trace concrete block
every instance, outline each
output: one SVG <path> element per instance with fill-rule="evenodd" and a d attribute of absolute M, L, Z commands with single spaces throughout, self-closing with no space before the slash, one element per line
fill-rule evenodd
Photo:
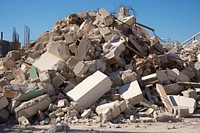
<path fill-rule="evenodd" d="M 79 61 L 74 68 L 73 71 L 75 75 L 80 77 L 85 74 L 88 70 L 88 66 L 84 63 L 85 62 Z"/>
<path fill-rule="evenodd" d="M 195 98 L 193 99 L 197 100 L 197 94 L 196 90 L 190 89 L 180 92 L 184 95 L 183 96 L 191 98 Z"/>
<path fill-rule="evenodd" d="M 105 9 L 101 8 L 99 11 L 99 13 L 105 25 L 107 26 L 111 25 L 114 21 L 114 19 L 112 15 Z"/>
<path fill-rule="evenodd" d="M 65 77 L 64 77 L 59 73 L 58 72 L 55 74 L 53 74 L 53 77 L 51 74 L 51 81 L 54 86 L 58 87 L 63 84 L 64 80 L 65 82 Z"/>
<path fill-rule="evenodd" d="M 88 51 L 91 44 L 89 40 L 87 39 L 82 39 L 78 46 L 78 49 L 75 55 L 75 57 L 81 60 L 84 60 Z"/>
<path fill-rule="evenodd" d="M 77 53 L 78 49 L 78 46 L 74 43 L 69 45 L 69 49 L 72 53 L 76 54 L 74 53 Z"/>
<path fill-rule="evenodd" d="M 59 100 L 58 103 L 57 107 L 60 108 L 64 107 L 69 106 L 69 103 L 67 99 L 61 99 L 63 100 Z"/>
<path fill-rule="evenodd" d="M 30 123 L 28 119 L 26 117 L 22 116 L 18 118 L 18 121 L 19 125 L 22 125 L 26 127 L 26 126 L 30 125 Z"/>
<path fill-rule="evenodd" d="M 185 117 L 189 116 L 189 108 L 185 106 L 174 106 L 173 109 L 172 113 L 175 113 L 173 114 L 177 115 L 181 117 Z"/>
<path fill-rule="evenodd" d="M 5 97 L 1 94 L 0 95 L 0 110 L 1 110 L 7 106 L 9 104 L 7 98 Z"/>
<path fill-rule="evenodd" d="M 109 40 L 111 40 L 111 39 L 113 35 L 109 28 L 107 27 L 103 27 L 105 28 L 101 28 L 100 31 L 101 34 L 106 42 Z"/>
<path fill-rule="evenodd" d="M 8 84 L 5 78 L 1 78 L 0 81 L 0 92 L 4 91 L 3 90 L 3 87 L 7 85 L 8 85 Z"/>
<path fill-rule="evenodd" d="M 127 107 L 126 104 L 125 100 L 121 101 L 117 101 L 119 100 L 112 102 L 111 103 L 107 103 L 102 105 L 97 106 L 96 110 L 95 110 L 97 114 L 103 118 L 103 119 L 110 120 L 113 118 L 114 118 L 124 111 Z"/>
<path fill-rule="evenodd" d="M 54 70 L 60 72 L 62 71 L 69 72 L 69 69 L 67 65 L 64 61 L 60 60 L 53 66 L 53 68 Z"/>
<path fill-rule="evenodd" d="M 10 69 L 14 67 L 16 67 L 15 62 L 10 58 L 7 57 L 3 59 L 3 66 L 8 69 Z"/>
<path fill-rule="evenodd" d="M 168 98 L 163 86 L 160 84 L 156 84 L 156 89 L 157 91 L 160 95 L 160 97 L 163 103 L 169 112 L 172 108 L 172 104 L 170 102 L 169 98 Z"/>
<path fill-rule="evenodd" d="M 108 91 L 111 89 L 112 82 L 111 81 L 107 76 L 99 71 L 96 71 L 95 73 L 88 77 L 76 86 L 70 91 L 66 94 L 70 97 L 76 102 L 77 102 L 80 107 L 86 108 L 90 106 L 95 102 Z M 80 92 L 82 93 L 79 93 Z"/>
<path fill-rule="evenodd" d="M 127 72 L 123 73 L 121 77 L 122 77 L 123 83 L 126 84 L 131 82 L 137 80 L 137 74 L 134 72 Z"/>
<path fill-rule="evenodd" d="M 65 44 L 69 45 L 70 44 L 74 43 L 76 39 L 76 37 L 73 32 L 68 32 L 70 33 L 66 33 L 64 36 L 65 40 Z"/>
<path fill-rule="evenodd" d="M 120 87 L 119 89 L 119 93 L 120 93 L 122 98 L 126 100 L 131 104 L 133 105 L 139 103 L 141 101 L 143 101 L 143 95 L 140 87 L 137 80 L 134 81 L 129 84 L 127 84 L 125 85 Z"/>
<path fill-rule="evenodd" d="M 70 53 L 68 47 L 61 43 L 57 42 L 51 42 L 47 44 L 47 51 L 51 53 L 59 58 L 60 58 L 66 61 L 70 56 Z"/>
<path fill-rule="evenodd" d="M 52 70 L 52 68 L 59 60 L 63 60 L 62 59 L 47 51 L 48 52 L 46 52 L 40 56 L 40 58 L 33 63 L 33 67 L 34 65 L 39 71 Z"/>
<path fill-rule="evenodd" d="M 79 61 L 75 56 L 71 56 L 67 61 L 67 63 L 66 61 L 67 65 L 70 69 L 74 69 L 74 68 Z"/>
<path fill-rule="evenodd" d="M 39 73 L 39 78 L 41 82 L 50 82 L 50 75 L 48 69 L 47 71 L 43 71 Z"/>
<path fill-rule="evenodd" d="M 18 118 L 19 117 L 23 116 L 27 118 L 29 118 L 37 113 L 38 110 L 43 110 L 47 109 L 49 105 L 51 102 L 51 101 L 48 95 L 45 94 L 45 95 L 40 96 L 26 102 L 21 103 L 17 108 L 15 108 L 16 117 Z"/>
<path fill-rule="evenodd" d="M 176 83 L 172 84 L 169 84 L 164 86 L 164 88 L 167 94 L 169 95 L 170 93 L 170 95 L 175 94 L 179 94 L 184 88 L 181 86 L 180 86 Z"/>
<path fill-rule="evenodd" d="M 82 118 L 88 118 L 92 112 L 92 110 L 90 109 L 86 109 L 88 110 L 84 110 L 84 111 L 81 115 Z"/>
<path fill-rule="evenodd" d="M 195 99 L 182 96 L 170 95 L 168 95 L 168 97 L 170 101 L 170 103 L 174 106 L 184 106 L 189 108 L 189 113 L 193 113 L 196 107 L 196 103 Z"/>
<path fill-rule="evenodd" d="M 5 123 L 7 120 L 9 116 L 9 112 L 5 109 L 1 109 L 3 110 L 0 110 L 0 123 Z"/>

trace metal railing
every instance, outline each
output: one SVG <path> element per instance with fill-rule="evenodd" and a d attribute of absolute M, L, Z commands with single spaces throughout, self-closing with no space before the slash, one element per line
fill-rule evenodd
<path fill-rule="evenodd" d="M 198 33 L 194 35 L 182 43 L 180 44 L 182 45 L 186 45 L 188 42 L 196 40 L 196 39 L 198 35 L 199 37 L 200 33 L 199 31 Z"/>

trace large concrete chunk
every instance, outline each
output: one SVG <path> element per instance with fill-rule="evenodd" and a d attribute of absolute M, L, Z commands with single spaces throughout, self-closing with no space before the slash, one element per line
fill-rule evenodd
<path fill-rule="evenodd" d="M 169 98 L 172 105 L 175 106 L 185 106 L 189 108 L 189 113 L 193 113 L 196 106 L 196 102 L 195 99 L 182 96 L 170 95 L 167 97 Z"/>
<path fill-rule="evenodd" d="M 135 104 L 140 103 L 138 102 L 143 101 L 143 95 L 140 87 L 137 80 L 134 81 L 129 84 L 127 84 L 125 85 L 120 87 L 119 90 L 120 95 L 121 93 L 122 99 L 123 97 L 126 101 L 127 99 L 129 103 L 134 105 Z"/>
<path fill-rule="evenodd" d="M 81 40 L 81 41 L 78 47 L 77 54 L 76 52 L 75 57 L 79 59 L 84 60 L 88 51 L 90 45 L 91 45 L 89 40 L 88 39 L 85 39 Z"/>
<path fill-rule="evenodd" d="M 47 51 L 60 58 L 64 60 L 66 60 L 70 57 L 70 53 L 68 47 L 61 43 L 55 42 L 51 42 L 47 44 Z"/>
<path fill-rule="evenodd" d="M 95 102 L 103 95 L 108 91 L 111 89 L 112 82 L 111 81 L 107 76 L 99 71 L 96 71 L 94 74 L 88 77 L 75 87 L 70 91 L 66 94 L 70 97 L 76 102 L 77 102 L 80 107 L 86 108 L 90 106 Z"/>
<path fill-rule="evenodd" d="M 48 52 L 46 52 L 40 56 L 40 58 L 33 63 L 33 67 L 34 66 L 41 71 L 50 70 L 52 70 L 52 67 L 56 64 L 58 64 L 56 63 L 60 60 L 62 60 L 62 59 L 47 51 Z"/>
<path fill-rule="evenodd" d="M 34 115 L 37 114 L 38 109 L 39 110 L 43 110 L 47 109 L 49 105 L 51 102 L 51 100 L 48 95 L 44 95 L 40 96 L 31 100 L 30 100 L 26 102 L 24 102 L 21 104 L 16 108 L 15 109 L 16 116 L 17 118 L 23 116 L 27 118 L 29 118 Z"/>
<path fill-rule="evenodd" d="M 4 108 L 9 104 L 7 98 L 3 96 L 0 94 L 0 110 Z"/>
<path fill-rule="evenodd" d="M 96 113 L 100 116 L 101 116 L 102 119 L 111 120 L 111 119 L 116 117 L 117 116 L 127 108 L 127 106 L 125 100 L 121 101 L 117 101 L 119 100 L 112 102 L 111 103 L 107 103 L 102 105 L 99 105 L 96 109 Z"/>

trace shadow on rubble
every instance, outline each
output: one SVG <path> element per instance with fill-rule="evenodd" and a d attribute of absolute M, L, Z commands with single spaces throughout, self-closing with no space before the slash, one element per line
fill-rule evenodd
<path fill-rule="evenodd" d="M 188 118 L 195 118 L 199 119 L 200 117 L 200 109 L 196 109 L 193 114 L 187 117 Z"/>

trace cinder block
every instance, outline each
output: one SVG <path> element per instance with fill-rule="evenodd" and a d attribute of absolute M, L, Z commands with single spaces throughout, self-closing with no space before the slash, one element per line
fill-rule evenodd
<path fill-rule="evenodd" d="M 50 82 L 50 76 L 49 71 L 43 71 L 39 73 L 39 78 L 41 82 Z"/>
<path fill-rule="evenodd" d="M 111 89 L 112 82 L 111 81 L 106 75 L 99 71 L 96 71 L 95 73 L 88 77 L 76 86 L 70 91 L 66 94 L 70 97 L 76 102 L 77 102 L 80 107 L 86 108 L 90 106 L 94 103 L 102 96 L 108 91 Z"/>
<path fill-rule="evenodd" d="M 134 105 L 135 104 L 140 103 L 138 102 L 143 101 L 143 95 L 140 87 L 137 80 L 134 81 L 129 84 L 127 84 L 125 85 L 120 87 L 119 90 L 120 95 L 121 93 L 122 98 L 123 98 L 129 102 L 129 103 Z"/>
<path fill-rule="evenodd" d="M 57 72 L 54 76 L 53 74 L 51 81 L 54 86 L 58 87 L 63 84 L 64 80 L 65 82 L 65 77 L 64 77 L 59 73 Z"/>
<path fill-rule="evenodd" d="M 0 94 L 0 110 L 1 110 L 7 106 L 9 104 L 7 98 Z"/>
<path fill-rule="evenodd" d="M 189 113 L 193 113 L 196 107 L 196 102 L 194 98 L 190 98 L 182 96 L 170 95 L 168 95 L 168 99 L 169 98 L 172 105 L 175 106 L 185 106 L 189 108 Z"/>
<path fill-rule="evenodd" d="M 17 117 L 25 116 L 23 117 L 29 118 L 34 115 L 37 114 L 38 109 L 39 110 L 43 110 L 47 109 L 49 105 L 51 102 L 51 100 L 48 95 L 45 94 L 45 95 L 40 96 L 26 102 L 21 103 L 17 108 L 15 108 L 16 117 L 19 118 Z"/>

